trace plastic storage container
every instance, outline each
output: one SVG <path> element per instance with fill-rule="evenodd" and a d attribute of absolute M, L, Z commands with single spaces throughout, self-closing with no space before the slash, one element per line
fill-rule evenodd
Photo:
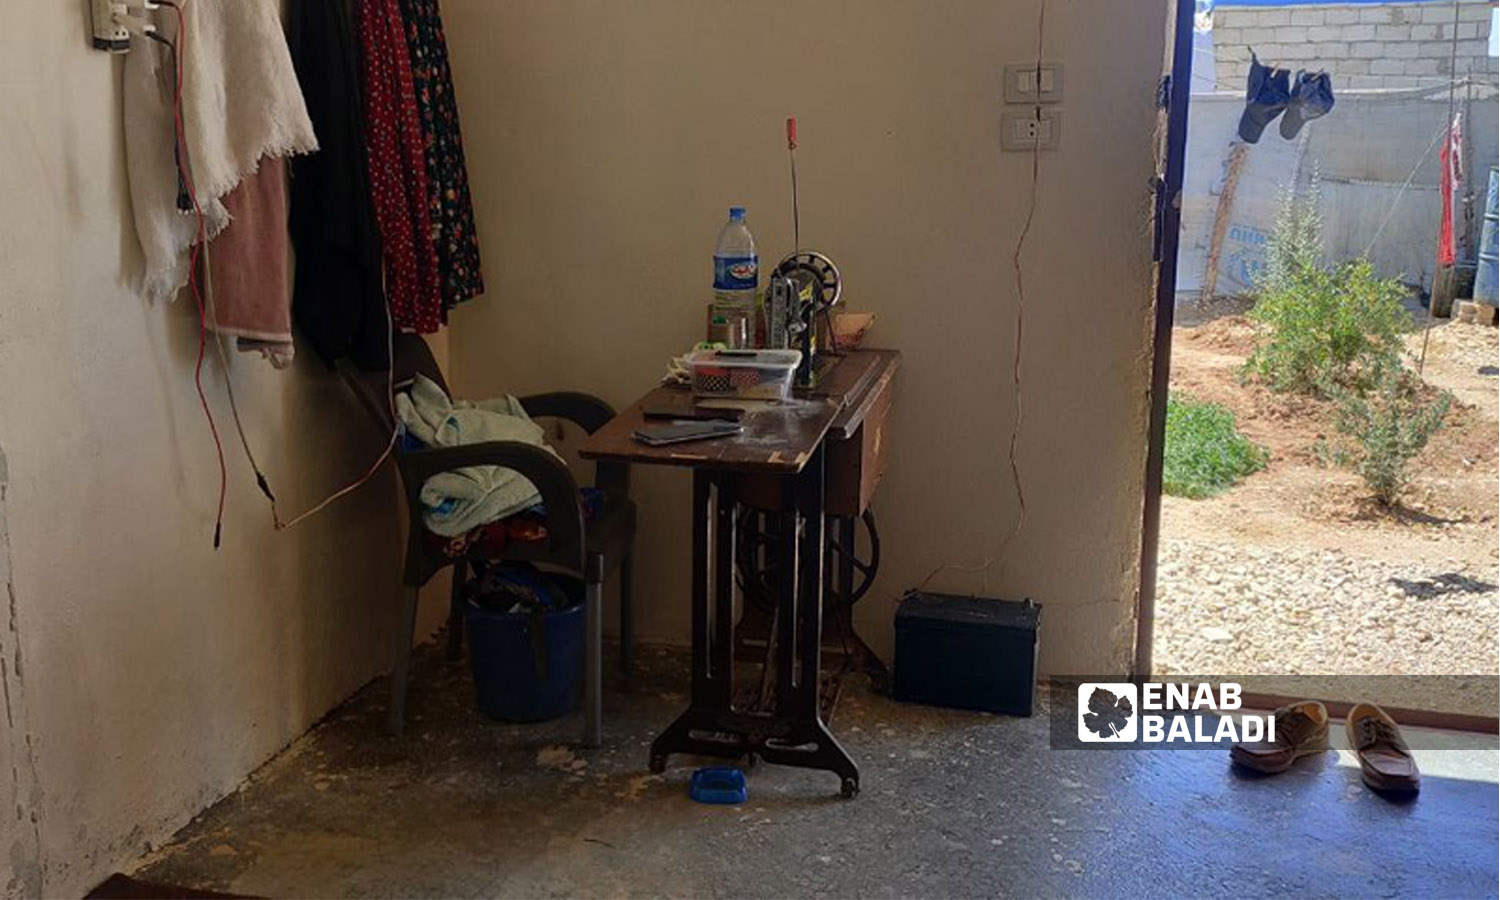
<path fill-rule="evenodd" d="M 691 373 L 692 390 L 695 396 L 747 400 L 782 401 L 789 397 L 794 374 L 803 356 L 799 350 L 698 350 L 687 355 L 685 362 Z"/>
<path fill-rule="evenodd" d="M 569 598 L 571 604 L 564 609 L 534 615 L 529 612 L 504 612 L 469 599 L 465 604 L 465 628 L 468 633 L 477 707 L 488 717 L 509 722 L 533 722 L 564 716 L 576 707 L 580 689 L 585 637 L 584 587 L 580 580 L 558 575 L 547 575 Z"/>
<path fill-rule="evenodd" d="M 913 592 L 901 600 L 895 618 L 894 697 L 901 701 L 1025 716 L 1034 714 L 1040 606 L 1028 600 L 1016 601 Z"/>

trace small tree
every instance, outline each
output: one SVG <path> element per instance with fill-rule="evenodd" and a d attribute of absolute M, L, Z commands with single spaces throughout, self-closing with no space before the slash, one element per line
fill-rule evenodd
<path fill-rule="evenodd" d="M 1374 368 L 1399 359 L 1403 335 L 1410 327 L 1410 317 L 1402 303 L 1407 291 L 1398 280 L 1379 278 L 1366 258 L 1328 267 L 1321 262 L 1322 224 L 1316 178 L 1303 197 L 1290 188 L 1284 194 L 1268 248 L 1267 268 L 1255 287 L 1255 304 L 1248 315 L 1259 325 L 1255 348 L 1245 366 L 1275 390 L 1317 394 L 1327 385 L 1364 389 Z"/>
<path fill-rule="evenodd" d="M 1271 237 L 1267 246 L 1267 262 L 1256 286 L 1259 291 L 1275 290 L 1295 284 L 1298 278 L 1321 268 L 1322 252 L 1322 227 L 1320 182 L 1314 175 L 1304 195 L 1299 195 L 1294 184 L 1285 185 L 1282 189 Z"/>
<path fill-rule="evenodd" d="M 1362 393 L 1344 386 L 1331 385 L 1326 388 L 1337 402 L 1336 430 L 1346 439 L 1345 445 L 1336 449 L 1334 459 L 1353 468 L 1362 478 L 1380 504 L 1387 507 L 1395 503 L 1409 479 L 1409 464 L 1427 444 L 1430 436 L 1440 428 L 1451 404 L 1451 396 L 1444 392 L 1431 399 L 1423 398 L 1420 382 L 1397 363 L 1383 362 L 1371 369 L 1369 388 Z"/>

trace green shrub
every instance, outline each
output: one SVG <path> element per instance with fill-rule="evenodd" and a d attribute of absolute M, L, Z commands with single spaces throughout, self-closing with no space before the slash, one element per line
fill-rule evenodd
<path fill-rule="evenodd" d="M 1233 413 L 1221 405 L 1170 395 L 1167 402 L 1163 490 L 1170 495 L 1201 499 L 1223 491 L 1245 476 L 1265 468 L 1267 457 L 1265 451 L 1252 443 L 1237 430 Z"/>
<path fill-rule="evenodd" d="M 1334 461 L 1347 465 L 1360 475 L 1378 502 L 1386 507 L 1394 504 L 1409 479 L 1408 465 L 1426 445 L 1431 435 L 1440 428 L 1451 405 L 1451 396 L 1443 392 L 1431 398 L 1423 397 L 1420 381 L 1394 363 L 1380 364 L 1372 371 L 1368 389 L 1362 393 L 1345 387 L 1331 386 L 1327 388 L 1337 402 L 1336 428 L 1345 440 L 1331 455 Z"/>
<path fill-rule="evenodd" d="M 1257 283 L 1250 318 L 1259 325 L 1255 348 L 1245 366 L 1274 390 L 1317 394 L 1330 385 L 1364 390 L 1375 368 L 1400 359 L 1402 335 L 1412 327 L 1402 301 L 1408 290 L 1399 280 L 1378 278 L 1368 260 L 1362 259 L 1333 266 L 1321 264 L 1321 219 L 1317 209 L 1318 193 L 1316 181 L 1305 196 L 1285 192 L 1268 248 L 1267 268 Z"/>

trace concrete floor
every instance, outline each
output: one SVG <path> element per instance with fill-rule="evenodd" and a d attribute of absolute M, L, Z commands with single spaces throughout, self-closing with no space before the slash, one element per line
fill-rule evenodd
<path fill-rule="evenodd" d="M 373 684 L 143 862 L 136 876 L 175 884 L 271 896 L 1076 896 L 1496 896 L 1497 886 L 1497 749 L 1493 737 L 1450 737 L 1447 750 L 1417 750 L 1426 778 L 1416 801 L 1395 804 L 1365 789 L 1345 756 L 1334 751 L 1270 778 L 1238 775 L 1220 750 L 1051 750 L 1046 716 L 1022 720 L 901 705 L 856 686 L 845 692 L 833 728 L 863 768 L 863 793 L 841 801 L 834 776 L 762 765 L 749 772 L 751 799 L 743 808 L 698 806 L 685 795 L 691 760 L 655 777 L 646 772 L 647 743 L 685 704 L 686 677 L 681 656 L 647 650 L 634 691 L 608 693 L 606 747 L 589 753 L 572 748 L 576 720 L 522 728 L 489 723 L 472 710 L 466 671 L 428 652 L 419 657 L 408 737 L 396 741 L 381 735 L 384 684 Z"/>

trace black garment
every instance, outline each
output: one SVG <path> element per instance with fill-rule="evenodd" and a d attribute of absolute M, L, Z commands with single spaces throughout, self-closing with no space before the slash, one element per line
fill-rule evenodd
<path fill-rule="evenodd" d="M 1253 51 L 1247 81 L 1247 103 L 1239 124 L 1238 132 L 1241 138 L 1251 144 L 1258 142 L 1266 126 L 1286 109 L 1290 98 L 1290 86 L 1291 74 L 1288 70 L 1262 65 Z"/>
<path fill-rule="evenodd" d="M 386 303 L 383 290 L 379 237 L 370 197 L 360 97 L 359 46 L 349 0 L 299 0 L 290 4 L 288 36 L 293 62 L 320 148 L 317 154 L 291 157 L 290 228 L 296 254 L 293 303 L 294 321 L 328 364 L 346 356 L 368 371 L 389 368 Z"/>
<path fill-rule="evenodd" d="M 1333 108 L 1335 100 L 1328 72 L 1315 72 L 1299 71 L 1293 82 L 1289 104 L 1280 124 L 1281 137 L 1289 140 L 1295 138 L 1305 122 L 1327 115 Z"/>

